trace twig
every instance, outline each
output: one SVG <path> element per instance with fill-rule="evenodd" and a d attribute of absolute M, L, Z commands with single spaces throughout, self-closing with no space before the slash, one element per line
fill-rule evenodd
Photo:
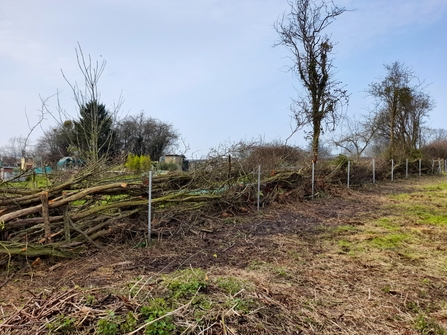
<path fill-rule="evenodd" d="M 100 249 L 100 248 L 99 244 L 98 244 L 85 233 L 80 229 L 75 226 L 70 217 L 68 217 L 68 221 L 71 227 L 77 232 L 86 238 L 86 240 L 97 248 Z"/>

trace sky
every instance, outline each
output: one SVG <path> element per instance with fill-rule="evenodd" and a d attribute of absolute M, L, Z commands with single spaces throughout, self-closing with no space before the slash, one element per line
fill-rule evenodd
<path fill-rule="evenodd" d="M 0 147 L 6 145 L 10 138 L 28 135 L 32 127 L 38 123 L 44 99 L 50 114 L 31 132 L 30 139 L 34 142 L 56 123 L 53 117 L 58 118 L 57 103 L 74 118 L 78 114 L 72 91 L 62 75 L 61 70 L 70 82 L 82 85 L 83 77 L 77 65 L 75 49 L 80 45 L 84 54 L 96 62 L 106 61 L 106 68 L 98 84 L 102 102 L 110 109 L 121 97 L 125 100 L 120 109 L 120 117 L 144 113 L 149 116 L 171 124 L 179 133 L 188 150 L 182 144 L 179 150 L 189 158 L 201 158 L 213 149 L 243 140 L 284 141 L 291 133 L 290 104 L 301 88 L 300 81 L 288 70 L 292 64 L 288 50 L 282 46 L 272 47 L 279 38 L 273 26 L 281 15 L 289 10 L 287 0 L 40 0 L 0 0 Z M 373 101 L 365 92 L 369 84 L 385 76 L 384 64 L 400 61 L 410 68 L 427 85 L 426 90 L 436 102 L 427 124 L 431 128 L 447 128 L 447 0 L 335 0 L 336 5 L 349 9 L 325 30 L 336 44 L 334 50 L 335 78 L 341 81 L 351 96 L 347 113 L 358 118 L 370 109 Z M 289 144 L 305 146 L 304 134 L 302 130 L 289 139 Z"/>

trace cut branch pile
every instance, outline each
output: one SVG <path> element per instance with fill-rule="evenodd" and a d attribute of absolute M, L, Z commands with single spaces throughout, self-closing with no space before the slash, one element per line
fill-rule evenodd
<path fill-rule="evenodd" d="M 3 185 L 0 198 L 0 254 L 11 255 L 72 257 L 81 251 L 85 245 L 98 246 L 95 240 L 101 237 L 112 234 L 119 228 L 124 226 L 130 221 L 129 217 L 141 217 L 148 214 L 148 191 L 147 180 L 140 178 L 136 179 L 124 174 L 112 177 L 103 171 L 99 173 L 97 167 L 78 171 L 61 183 L 55 183 L 44 188 L 32 188 Z M 177 173 L 160 175 L 153 177 L 152 192 L 152 207 L 154 213 L 169 213 L 170 217 L 183 213 L 200 210 L 200 212 L 229 210 L 236 213 L 241 207 L 255 209 L 257 194 L 257 187 L 253 173 L 241 176 L 241 171 L 226 172 L 221 177 L 217 168 L 212 178 L 206 169 L 189 173 Z M 274 201 L 277 195 L 296 188 L 301 181 L 301 176 L 295 172 L 282 172 L 264 179 L 261 188 L 263 205 Z"/>
<path fill-rule="evenodd" d="M 58 177 L 65 182 L 56 182 L 44 188 L 13 187 L 4 183 L 0 189 L 0 254 L 11 255 L 72 257 L 81 251 L 87 245 L 96 247 L 100 244 L 94 241 L 101 237 L 113 235 L 117 230 L 127 226 L 132 218 L 142 218 L 146 222 L 148 210 L 148 179 L 109 171 L 98 166 L 91 166 L 78 171 L 66 172 L 65 178 Z M 152 212 L 157 216 L 171 219 L 186 213 L 210 214 L 227 212 L 232 213 L 245 212 L 255 210 L 258 195 L 256 174 L 250 171 L 237 161 L 213 161 L 213 166 L 205 165 L 201 168 L 187 173 L 174 173 L 157 175 L 153 178 L 152 189 Z M 260 191 L 261 207 L 275 201 L 286 201 L 292 197 L 296 199 L 304 199 L 312 193 L 310 165 L 297 171 L 271 170 L 262 176 Z M 334 167 L 329 164 L 317 170 L 314 190 L 316 195 L 333 181 L 340 183 L 345 172 L 341 165 Z M 154 220 L 153 226 L 161 220 Z M 52 176 L 54 181 L 58 176 Z"/>

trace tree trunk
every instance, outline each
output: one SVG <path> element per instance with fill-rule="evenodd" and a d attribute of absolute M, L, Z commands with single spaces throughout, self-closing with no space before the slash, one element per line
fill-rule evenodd
<path fill-rule="evenodd" d="M 316 163 L 318 159 L 319 145 L 319 141 L 321 130 L 321 120 L 318 120 L 317 117 L 314 117 L 313 128 L 312 148 L 313 157 L 312 162 Z"/>

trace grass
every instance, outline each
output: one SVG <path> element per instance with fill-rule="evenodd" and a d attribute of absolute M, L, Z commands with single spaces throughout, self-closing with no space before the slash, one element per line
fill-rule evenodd
<path fill-rule="evenodd" d="M 368 254 L 373 247 L 382 250 L 393 250 L 398 253 L 406 253 L 409 249 L 418 250 L 422 255 L 428 252 L 434 257 L 440 257 L 435 250 L 444 241 L 441 237 L 447 234 L 447 230 L 443 227 L 447 226 L 447 204 L 445 200 L 447 196 L 447 182 L 431 185 L 425 185 L 415 192 L 387 196 L 391 204 L 385 206 L 383 210 L 388 213 L 392 213 L 375 220 L 367 220 L 363 226 L 354 226 L 344 225 L 336 228 L 334 232 L 338 237 L 338 246 L 343 249 L 352 249 L 363 250 Z"/>
<path fill-rule="evenodd" d="M 402 248 L 403 241 L 404 242 L 408 242 L 411 237 L 410 235 L 401 233 L 394 233 L 392 234 L 386 234 L 382 236 L 374 237 L 370 242 L 373 246 L 377 248 L 382 250 L 389 249 L 393 249 Z"/>
<path fill-rule="evenodd" d="M 383 218 L 378 219 L 375 223 L 376 226 L 382 228 L 391 232 L 392 231 L 398 231 L 401 229 L 401 225 L 398 223 L 392 218 L 387 217 L 383 217 Z"/>
<path fill-rule="evenodd" d="M 380 210 L 384 215 L 377 219 L 364 218 L 362 225 L 342 225 L 331 229 L 331 233 L 327 239 L 325 246 L 327 250 L 326 257 L 331 254 L 342 254 L 356 261 L 393 272 L 399 272 L 404 268 L 416 274 L 425 276 L 417 287 L 413 287 L 420 300 L 427 300 L 424 306 L 419 300 L 405 301 L 412 315 L 412 328 L 420 334 L 447 334 L 446 325 L 438 320 L 447 318 L 445 301 L 438 301 L 433 295 L 437 284 L 445 290 L 446 283 L 439 284 L 439 278 L 444 278 L 447 268 L 446 242 L 447 238 L 447 183 L 437 183 L 421 186 L 414 192 L 386 196 L 385 204 Z M 404 277 L 401 283 L 395 282 L 395 287 L 385 284 L 382 288 L 382 293 L 388 295 L 397 295 L 399 291 L 406 290 L 405 285 L 410 285 Z M 390 274 L 376 279 L 385 283 L 391 279 Z M 437 278 L 432 280 L 427 278 Z"/>
<path fill-rule="evenodd" d="M 360 260 L 382 265 L 384 261 L 389 267 L 396 259 L 400 259 L 399 266 L 407 263 L 418 264 L 417 270 L 430 276 L 438 276 L 443 273 L 447 272 L 447 260 L 445 243 L 447 236 L 447 183 L 437 183 L 419 187 L 417 192 L 386 196 L 390 203 L 382 208 L 387 215 L 375 220 L 365 219 L 363 225 L 350 226 L 345 224 L 332 230 L 336 237 L 326 243 L 329 248 L 335 248 L 342 253 Z M 421 334 L 447 334 L 446 330 L 437 322 L 436 318 L 428 317 L 431 311 L 419 310 L 414 320 L 414 328 Z M 422 279 L 425 285 L 431 282 L 427 279 Z M 393 292 L 386 285 L 387 292 Z M 423 296 L 423 290 L 419 293 Z"/>

